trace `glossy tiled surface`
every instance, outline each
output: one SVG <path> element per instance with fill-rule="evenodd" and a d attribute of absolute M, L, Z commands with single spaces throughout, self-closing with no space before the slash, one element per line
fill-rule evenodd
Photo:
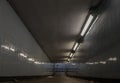
<path fill-rule="evenodd" d="M 49 62 L 49 60 L 46 55 L 42 50 L 40 47 L 29 32 L 26 28 L 26 27 L 22 22 L 18 16 L 16 14 L 9 4 L 6 0 L 0 0 L 0 76 L 14 76 L 35 75 L 45 75 L 49 70 L 48 71 L 47 67 L 51 67 L 52 70 L 52 65 L 43 66 L 42 64 Z M 31 58 L 34 60 L 29 60 L 29 58 Z"/>

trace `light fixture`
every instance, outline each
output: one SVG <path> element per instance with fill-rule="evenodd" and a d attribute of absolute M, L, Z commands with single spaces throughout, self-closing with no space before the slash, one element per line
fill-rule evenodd
<path fill-rule="evenodd" d="M 68 62 L 70 62 L 70 58 L 68 58 Z"/>
<path fill-rule="evenodd" d="M 100 64 L 98 62 L 94 62 L 94 64 Z"/>
<path fill-rule="evenodd" d="M 12 47 L 7 46 L 5 45 L 1 45 L 1 47 L 7 50 L 9 50 L 13 52 L 15 52 L 15 49 Z"/>
<path fill-rule="evenodd" d="M 112 58 L 107 59 L 110 61 L 111 61 L 114 59 Z"/>
<path fill-rule="evenodd" d="M 85 63 L 91 65 L 95 64 L 95 65 L 100 63 L 98 62 L 87 62 Z M 102 61 L 102 63 L 103 63 L 103 62 Z"/>
<path fill-rule="evenodd" d="M 36 64 L 40 64 L 41 63 L 37 61 L 33 62 Z"/>
<path fill-rule="evenodd" d="M 90 27 L 90 28 L 87 33 L 88 34 L 93 26 L 96 22 L 98 20 L 98 16 L 97 16 L 94 21 Z"/>
<path fill-rule="evenodd" d="M 70 53 L 70 58 L 73 57 L 73 53 Z"/>
<path fill-rule="evenodd" d="M 27 58 L 27 56 L 25 54 L 21 53 L 19 53 L 19 55 L 25 58 Z"/>
<path fill-rule="evenodd" d="M 93 65 L 95 63 L 90 62 L 86 62 L 86 64 Z"/>
<path fill-rule="evenodd" d="M 105 64 L 106 64 L 106 61 L 101 61 L 98 63 Z"/>
<path fill-rule="evenodd" d="M 36 61 L 32 58 L 28 58 L 29 61 Z"/>
<path fill-rule="evenodd" d="M 11 47 L 12 48 L 8 48 L 12 51 L 15 52 L 15 49 Z"/>
<path fill-rule="evenodd" d="M 79 44 L 80 43 L 76 42 L 73 48 L 73 51 L 75 51 L 79 45 Z"/>
<path fill-rule="evenodd" d="M 88 29 L 94 17 L 94 16 L 90 14 L 86 23 L 85 24 L 85 25 L 81 33 L 81 36 L 84 36 Z"/>
<path fill-rule="evenodd" d="M 2 48 L 9 50 L 10 48 L 9 47 L 5 45 L 1 45 Z"/>
<path fill-rule="evenodd" d="M 115 57 L 114 56 L 113 61 L 117 61 L 117 58 Z"/>
<path fill-rule="evenodd" d="M 107 60 L 112 61 L 117 61 L 117 57 L 112 57 L 114 58 L 111 57 Z"/>

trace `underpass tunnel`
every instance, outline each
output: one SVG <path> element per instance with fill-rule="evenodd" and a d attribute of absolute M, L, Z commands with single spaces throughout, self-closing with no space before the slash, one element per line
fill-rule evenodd
<path fill-rule="evenodd" d="M 13 82 L 20 83 L 119 83 L 120 81 L 120 59 L 120 47 L 119 43 L 120 39 L 120 0 L 0 0 L 0 83 L 9 83 Z"/>

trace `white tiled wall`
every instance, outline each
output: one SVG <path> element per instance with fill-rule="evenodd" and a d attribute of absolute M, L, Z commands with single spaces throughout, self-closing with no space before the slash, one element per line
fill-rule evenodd
<path fill-rule="evenodd" d="M 52 65 L 48 64 L 47 64 L 43 66 L 41 65 L 50 61 L 49 60 L 38 44 L 36 42 L 32 36 L 26 28 L 25 26 L 16 14 L 9 4 L 6 0 L 0 0 L 0 76 L 22 76 L 39 75 L 44 75 L 51 74 L 51 71 L 50 73 L 48 67 L 51 67 L 52 70 Z M 31 58 L 35 60 L 33 61 L 29 61 L 28 58 Z M 37 64 L 33 63 L 36 61 L 37 61 Z M 20 53 L 23 53 L 21 56 Z M 46 67 L 44 66 L 48 66 Z"/>

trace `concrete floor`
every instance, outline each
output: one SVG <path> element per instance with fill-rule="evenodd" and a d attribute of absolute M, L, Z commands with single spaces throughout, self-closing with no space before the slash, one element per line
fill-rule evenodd
<path fill-rule="evenodd" d="M 84 80 L 76 78 L 74 78 L 63 76 L 55 76 L 51 77 L 53 76 L 47 76 L 49 77 L 42 78 L 38 78 L 34 79 L 24 80 L 16 82 L 17 83 L 94 83 L 92 82 L 91 82 Z"/>

